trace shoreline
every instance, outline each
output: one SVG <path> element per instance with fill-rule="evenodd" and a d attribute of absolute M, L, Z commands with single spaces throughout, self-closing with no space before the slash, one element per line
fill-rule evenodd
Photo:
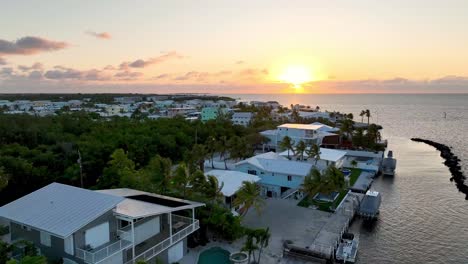
<path fill-rule="evenodd" d="M 459 191 L 465 194 L 465 200 L 468 200 L 468 187 L 465 183 L 466 178 L 461 170 L 461 167 L 459 163 L 460 159 L 456 155 L 452 153 L 451 148 L 443 144 L 429 140 L 418 138 L 411 138 L 412 141 L 425 143 L 435 148 L 441 152 L 440 156 L 445 160 L 444 163 L 449 169 L 452 175 L 449 181 L 455 181 L 457 187 Z"/>

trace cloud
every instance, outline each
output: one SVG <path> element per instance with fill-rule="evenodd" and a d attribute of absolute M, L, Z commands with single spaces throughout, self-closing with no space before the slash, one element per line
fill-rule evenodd
<path fill-rule="evenodd" d="M 18 66 L 18 69 L 24 72 L 25 72 L 33 70 L 42 70 L 44 67 L 42 63 L 37 62 L 35 63 L 31 66 L 27 66 L 21 65 Z"/>
<path fill-rule="evenodd" d="M 120 72 L 119 72 L 114 75 L 114 77 L 116 77 L 122 80 L 135 80 L 144 75 L 140 72 L 136 72 L 126 71 L 128 70 Z"/>
<path fill-rule="evenodd" d="M 45 79 L 58 80 L 69 80 L 92 81 L 104 81 L 111 80 L 111 76 L 107 74 L 102 71 L 95 69 L 88 70 L 82 71 L 70 68 L 65 68 L 61 66 L 57 67 L 56 65 L 56 69 L 47 71 L 44 75 Z"/>
<path fill-rule="evenodd" d="M 260 69 L 248 68 L 250 69 L 245 69 L 240 72 L 240 75 L 243 76 L 249 76 L 262 75 L 266 75 L 268 74 L 268 70 L 266 69 Z"/>
<path fill-rule="evenodd" d="M 468 83 L 468 77 L 463 76 L 449 75 L 436 79 L 430 80 L 431 85 L 432 84 L 441 85 L 447 85 L 445 84 L 454 85 L 467 85 Z"/>
<path fill-rule="evenodd" d="M 56 41 L 48 40 L 43 38 L 37 37 L 28 36 L 19 39 L 15 41 L 9 41 L 0 39 L 0 55 L 30 55 L 39 53 L 44 52 L 48 52 L 55 51 L 67 48 L 69 44 L 65 42 Z"/>
<path fill-rule="evenodd" d="M 3 76 L 11 76 L 13 73 L 14 72 L 12 67 L 5 67 L 0 70 L 0 75 Z"/>
<path fill-rule="evenodd" d="M 111 34 L 107 32 L 102 32 L 100 33 L 92 31 L 86 31 L 85 34 L 92 36 L 99 39 L 105 39 L 107 40 L 112 38 Z"/>
<path fill-rule="evenodd" d="M 166 79 L 170 77 L 172 75 L 168 74 L 161 74 L 152 78 L 154 80 L 162 79 Z"/>
<path fill-rule="evenodd" d="M 4 59 L 0 57 L 0 65 L 6 65 L 7 63 L 8 62 Z"/>
<path fill-rule="evenodd" d="M 155 64 L 159 64 L 173 59 L 181 59 L 185 57 L 181 55 L 174 51 L 171 51 L 157 57 L 148 59 L 149 60 L 138 59 L 132 62 L 124 62 L 120 64 L 120 69 L 123 70 L 130 68 L 144 68 L 151 65 Z"/>
<path fill-rule="evenodd" d="M 29 73 L 28 78 L 32 80 L 38 80 L 43 79 L 43 72 L 41 71 L 33 71 Z"/>
<path fill-rule="evenodd" d="M 240 65 L 240 64 L 244 64 L 246 62 L 242 60 L 239 60 L 235 62 L 235 64 Z"/>

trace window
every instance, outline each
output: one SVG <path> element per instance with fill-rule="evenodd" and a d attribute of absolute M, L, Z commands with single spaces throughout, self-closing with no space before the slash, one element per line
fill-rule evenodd
<path fill-rule="evenodd" d="M 292 176 L 290 175 L 288 175 L 287 178 L 288 181 L 292 181 Z"/>
<path fill-rule="evenodd" d="M 247 173 L 253 175 L 257 175 L 257 171 L 255 170 L 248 170 Z"/>
<path fill-rule="evenodd" d="M 40 234 L 40 241 L 42 245 L 49 246 L 50 248 L 51 244 L 51 238 L 50 234 L 46 233 L 41 231 Z"/>
<path fill-rule="evenodd" d="M 65 252 L 69 254 L 70 255 L 74 255 L 74 248 L 73 235 L 70 236 L 64 239 L 64 248 Z"/>

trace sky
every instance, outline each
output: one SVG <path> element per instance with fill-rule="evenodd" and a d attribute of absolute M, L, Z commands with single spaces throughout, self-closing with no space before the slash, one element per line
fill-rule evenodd
<path fill-rule="evenodd" d="M 0 9 L 0 93 L 70 92 L 201 93 L 448 93 L 468 93 L 468 0 L 403 0 L 381 1 L 369 0 L 337 1 L 293 0 L 286 1 L 270 0 L 243 0 L 235 1 L 213 0 L 160 0 L 156 1 L 130 0 L 85 0 L 75 1 L 53 0 L 3 0 Z"/>

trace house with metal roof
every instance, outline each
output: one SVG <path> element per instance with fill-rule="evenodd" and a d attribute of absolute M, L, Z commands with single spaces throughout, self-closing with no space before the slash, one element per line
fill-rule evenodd
<path fill-rule="evenodd" d="M 10 230 L 9 239 L 12 243 L 22 240 L 30 241 L 37 247 L 41 254 L 46 256 L 50 262 L 62 261 L 67 264 L 76 263 L 100 264 L 115 263 L 135 263 L 139 260 L 151 261 L 158 258 L 165 263 L 171 263 L 179 261 L 185 255 L 187 243 L 187 236 L 199 229 L 199 222 L 195 217 L 195 208 L 204 205 L 196 202 L 129 189 L 116 189 L 93 191 L 57 183 L 53 183 L 18 199 L 0 208 L 0 218 L 9 223 Z"/>
<path fill-rule="evenodd" d="M 231 209 L 235 215 L 242 207 L 234 207 L 233 202 L 236 197 L 236 193 L 240 190 L 244 182 L 249 182 L 256 183 L 260 181 L 260 177 L 250 174 L 244 173 L 239 171 L 227 170 L 219 170 L 215 169 L 204 173 L 206 176 L 210 175 L 215 177 L 218 182 L 218 187 L 221 188 L 220 191 L 224 197 L 224 204 L 227 208 Z"/>
<path fill-rule="evenodd" d="M 239 162 L 235 164 L 235 170 L 250 174 L 255 175 L 260 177 L 261 195 L 268 197 L 275 197 L 279 198 L 290 193 L 291 192 L 299 189 L 304 179 L 315 165 L 311 163 L 296 161 L 292 161 L 274 152 L 267 152 Z"/>

